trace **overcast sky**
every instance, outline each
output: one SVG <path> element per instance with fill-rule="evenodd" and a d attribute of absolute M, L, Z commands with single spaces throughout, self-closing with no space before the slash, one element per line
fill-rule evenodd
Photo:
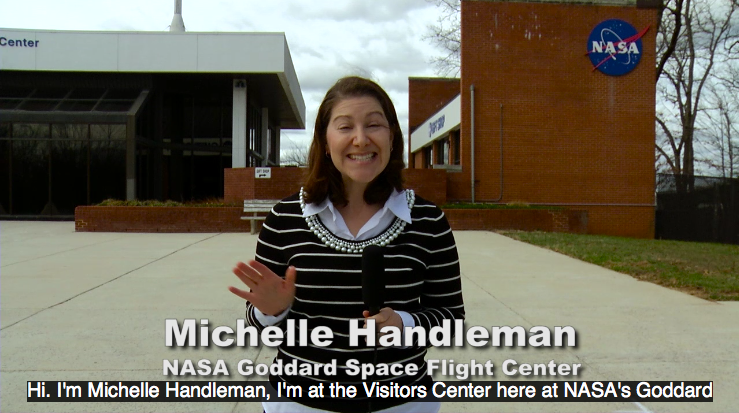
<path fill-rule="evenodd" d="M 268 32 L 285 32 L 306 105 L 306 131 L 287 131 L 283 134 L 283 148 L 290 145 L 284 137 L 299 144 L 308 144 L 319 103 L 328 89 L 341 75 L 356 74 L 371 77 L 384 87 L 393 100 L 407 141 L 408 115 L 408 76 L 435 76 L 429 59 L 439 51 L 422 39 L 428 25 L 436 21 L 438 14 L 436 7 L 425 0 L 258 0 L 183 0 L 182 14 L 187 31 Z M 0 27 L 31 29 L 143 31 L 167 31 L 174 12 L 174 0 L 0 0 Z"/>

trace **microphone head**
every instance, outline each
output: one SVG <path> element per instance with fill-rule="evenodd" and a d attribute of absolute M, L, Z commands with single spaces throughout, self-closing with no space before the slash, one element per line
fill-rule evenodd
<path fill-rule="evenodd" d="M 385 288 L 386 284 L 385 279 L 385 274 L 383 250 L 380 246 L 374 245 L 370 245 L 363 248 L 362 259 L 362 298 L 371 315 L 377 314 L 384 304 Z"/>

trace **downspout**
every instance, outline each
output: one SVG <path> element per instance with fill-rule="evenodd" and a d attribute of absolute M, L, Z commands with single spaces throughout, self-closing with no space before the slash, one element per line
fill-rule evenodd
<path fill-rule="evenodd" d="M 470 136 L 471 160 L 470 164 L 471 170 L 471 202 L 475 204 L 475 161 L 474 163 L 475 155 L 475 143 L 474 136 L 475 126 L 474 119 L 475 121 L 474 110 L 474 84 L 471 84 L 470 87 L 470 119 L 471 123 L 470 130 Z"/>
<path fill-rule="evenodd" d="M 503 137 L 503 105 L 501 102 L 500 107 L 500 128 L 499 132 L 500 140 L 500 170 L 499 174 L 500 178 L 500 190 L 498 198 L 493 200 L 492 202 L 498 202 L 502 199 L 503 195 L 503 182 L 504 184 L 503 177 Z"/>

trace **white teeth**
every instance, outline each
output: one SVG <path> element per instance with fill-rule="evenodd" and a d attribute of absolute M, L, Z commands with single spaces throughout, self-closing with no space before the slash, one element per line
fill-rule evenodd
<path fill-rule="evenodd" d="M 365 155 L 350 155 L 349 157 L 354 160 L 361 161 L 366 161 L 372 159 L 374 156 L 373 152 L 369 154 Z"/>

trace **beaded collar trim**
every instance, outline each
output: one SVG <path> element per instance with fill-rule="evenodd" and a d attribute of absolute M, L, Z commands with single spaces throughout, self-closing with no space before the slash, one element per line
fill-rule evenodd
<path fill-rule="evenodd" d="M 350 241 L 341 239 L 337 237 L 325 228 L 316 214 L 305 217 L 307 225 L 316 236 L 328 247 L 340 252 L 351 253 L 362 253 L 364 248 L 369 245 L 385 246 L 398 237 L 405 227 L 407 222 L 397 217 L 388 230 L 372 238 L 362 241 Z M 406 199 L 409 209 L 413 208 L 415 201 L 415 192 L 409 189 L 405 191 Z M 300 193 L 300 203 L 301 211 L 305 211 L 306 204 L 304 199 L 306 194 L 301 186 Z"/>

